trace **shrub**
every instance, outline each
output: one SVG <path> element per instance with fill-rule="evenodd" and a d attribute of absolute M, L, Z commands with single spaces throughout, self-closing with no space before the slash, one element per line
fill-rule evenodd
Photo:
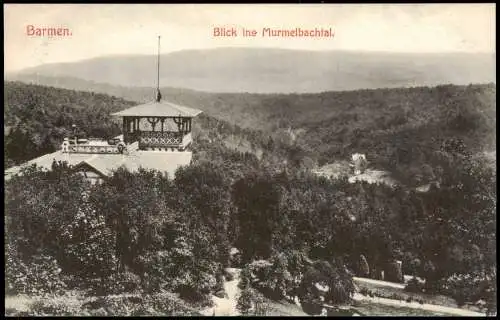
<path fill-rule="evenodd" d="M 219 271 L 216 275 L 216 284 L 213 290 L 214 292 L 218 292 L 222 290 L 223 292 L 224 288 L 224 284 L 225 280 L 224 272 Z"/>
<path fill-rule="evenodd" d="M 93 316 L 123 316 L 127 315 L 134 316 L 165 316 L 198 315 L 194 309 L 178 298 L 175 294 L 168 292 L 163 292 L 152 295 L 134 296 L 100 297 L 83 305 L 82 312 L 87 313 Z"/>
<path fill-rule="evenodd" d="M 444 284 L 445 289 L 444 293 L 450 296 L 456 300 L 458 306 L 462 306 L 468 302 L 474 302 L 482 298 L 487 298 L 486 295 L 485 285 L 488 285 L 484 281 L 477 278 L 472 275 L 454 275 L 446 280 Z"/>
<path fill-rule="evenodd" d="M 211 302 L 210 294 L 202 292 L 196 288 L 191 286 L 183 285 L 176 291 L 179 293 L 180 298 L 187 301 L 188 302 L 192 303 L 196 303 L 202 306 L 208 306 L 212 305 L 212 300 Z"/>
<path fill-rule="evenodd" d="M 253 290 L 250 288 L 245 288 L 245 289 L 241 291 L 240 297 L 238 298 L 237 305 L 236 307 L 241 314 L 245 315 L 249 314 L 253 306 Z"/>
<path fill-rule="evenodd" d="M 142 286 L 145 291 L 150 293 L 159 292 L 161 289 L 173 286 L 174 276 L 173 271 L 175 266 L 173 264 L 171 254 L 169 251 L 163 250 L 158 250 L 160 251 L 148 252 L 136 257 L 136 264 L 141 266 L 141 269 L 145 270 L 145 272 L 142 276 L 143 280 Z"/>
<path fill-rule="evenodd" d="M 146 296 L 143 304 L 155 310 L 163 315 L 180 315 L 184 316 L 193 315 L 197 315 L 196 311 L 184 301 L 178 298 L 175 294 L 168 292 L 162 292 L 152 295 Z"/>
<path fill-rule="evenodd" d="M 238 287 L 242 290 L 246 289 L 246 288 L 250 287 L 251 283 L 251 273 L 249 267 L 247 266 L 241 270 L 240 277 L 240 282 L 238 283 Z"/>
<path fill-rule="evenodd" d="M 388 263 L 387 262 L 384 274 L 384 279 L 385 281 L 398 282 L 404 282 L 401 266 L 396 262 L 392 261 Z"/>
<path fill-rule="evenodd" d="M 264 272 L 267 273 L 267 277 L 259 280 L 259 287 L 263 293 L 264 293 L 270 298 L 274 300 L 279 300 L 283 298 L 290 289 L 292 285 L 292 279 L 290 274 L 287 269 L 288 260 L 284 254 L 280 254 L 272 257 L 271 260 L 272 265 Z"/>
<path fill-rule="evenodd" d="M 29 307 L 28 313 L 32 316 L 75 316 L 81 314 L 81 306 L 78 304 L 70 303 L 66 300 L 43 299 L 33 302 Z"/>
<path fill-rule="evenodd" d="M 164 315 L 164 314 L 154 309 L 150 306 L 144 305 L 139 305 L 138 307 L 131 312 L 131 316 L 135 317 L 142 316 L 160 316 Z"/>
<path fill-rule="evenodd" d="M 245 288 L 241 293 L 238 299 L 236 308 L 237 308 L 239 312 L 243 315 L 248 315 L 263 316 L 267 315 L 268 311 L 268 306 L 263 296 L 259 292 L 255 290 L 250 288 Z"/>
<path fill-rule="evenodd" d="M 254 314 L 252 315 L 259 316 L 267 316 L 269 311 L 269 307 L 267 303 L 265 301 L 264 297 L 257 292 L 254 299 Z"/>
<path fill-rule="evenodd" d="M 271 270 L 271 268 L 273 264 L 270 262 L 266 260 L 259 260 L 252 262 L 248 267 L 251 277 L 250 277 L 252 282 L 258 282 L 262 280 L 267 278 Z"/>
<path fill-rule="evenodd" d="M 226 270 L 224 270 L 224 277 L 226 281 L 230 281 L 234 280 L 234 275 L 230 272 L 229 272 Z"/>
<path fill-rule="evenodd" d="M 309 268 L 303 278 L 298 293 L 301 304 L 307 308 L 303 309 L 310 314 L 320 314 L 323 301 L 322 296 L 325 302 L 331 304 L 341 304 L 349 301 L 355 290 L 354 284 L 351 277 L 346 271 L 343 265 L 335 262 L 331 264 L 325 261 L 314 263 L 314 266 Z M 319 284 L 323 286 L 325 290 L 320 290 Z"/>
<path fill-rule="evenodd" d="M 322 308 L 318 292 L 301 286 L 298 294 L 301 306 L 304 311 L 305 312 L 310 315 L 317 315 L 321 314 Z"/>
<path fill-rule="evenodd" d="M 421 260 L 417 258 L 415 258 L 410 261 L 410 269 L 412 274 L 415 275 L 416 275 L 418 271 L 421 267 Z"/>
<path fill-rule="evenodd" d="M 131 315 L 132 311 L 131 304 L 127 297 L 111 297 L 107 296 L 105 297 L 99 297 L 95 300 L 91 302 L 84 305 L 85 310 L 93 316 L 126 316 Z"/>
<path fill-rule="evenodd" d="M 496 316 L 497 314 L 497 303 L 496 298 L 495 300 L 491 300 L 487 303 L 486 308 L 487 306 L 486 315 L 489 316 Z"/>
<path fill-rule="evenodd" d="M 242 263 L 242 256 L 240 252 L 235 248 L 231 248 L 230 252 L 229 265 L 233 267 L 240 267 Z"/>
<path fill-rule="evenodd" d="M 25 262 L 12 246 L 8 245 L 6 255 L 5 276 L 6 292 L 14 294 L 22 293 L 34 295 L 42 295 L 52 293 L 58 293 L 65 289 L 66 285 L 62 280 L 60 275 L 61 269 L 58 264 L 57 260 L 50 256 L 42 253 L 37 254 L 26 261 Z"/>
<path fill-rule="evenodd" d="M 211 293 L 213 293 L 217 286 L 216 276 L 206 272 L 196 271 L 194 274 L 190 272 L 180 276 L 176 282 L 176 291 L 181 299 L 185 300 L 190 303 L 198 305 L 203 307 L 212 305 Z"/>
<path fill-rule="evenodd" d="M 410 292 L 417 293 L 421 293 L 424 288 L 423 284 L 420 283 L 416 278 L 412 278 L 405 287 L 405 291 Z"/>
<path fill-rule="evenodd" d="M 360 287 L 359 293 L 366 296 L 367 294 L 368 296 L 369 291 L 366 287 L 362 287 L 361 289 Z"/>
<path fill-rule="evenodd" d="M 217 288 L 216 270 L 210 271 L 206 271 L 198 269 L 193 270 L 189 270 L 177 276 L 174 283 L 175 292 L 179 293 L 179 297 L 191 303 L 194 303 L 201 306 L 208 306 L 212 305 L 211 295 Z M 201 268 L 199 263 L 197 268 Z"/>
<path fill-rule="evenodd" d="M 405 300 L 405 296 L 404 295 L 400 295 L 396 293 L 391 293 L 393 294 L 390 294 L 388 298 L 390 299 L 397 300 Z M 382 293 L 380 296 L 381 297 L 385 297 Z"/>
<path fill-rule="evenodd" d="M 93 295 L 99 296 L 113 294 L 117 294 L 128 293 L 136 291 L 141 289 L 141 280 L 139 276 L 130 272 L 124 272 L 122 273 L 114 274 L 109 277 L 105 279 L 92 279 L 92 281 L 89 281 L 91 289 L 90 292 Z"/>
<path fill-rule="evenodd" d="M 367 261 L 364 255 L 360 255 L 358 263 L 358 273 L 360 277 L 369 277 L 370 273 L 370 269 Z"/>
<path fill-rule="evenodd" d="M 300 285 L 306 266 L 306 257 L 301 251 L 289 251 L 284 253 L 280 253 L 272 256 L 269 260 L 258 260 L 253 262 L 242 270 L 239 286 L 242 289 L 251 285 L 257 289 L 268 298 L 275 300 L 279 300 L 284 298 L 292 300 L 296 292 Z"/>
<path fill-rule="evenodd" d="M 65 242 L 61 245 L 64 255 L 64 270 L 69 273 L 76 275 L 83 279 L 87 279 L 102 278 L 106 279 L 116 273 L 116 268 L 118 260 L 115 254 L 114 232 L 110 228 L 105 225 L 104 217 L 101 215 L 97 215 L 89 203 L 83 203 L 74 218 L 66 225 L 62 227 L 61 241 Z"/>

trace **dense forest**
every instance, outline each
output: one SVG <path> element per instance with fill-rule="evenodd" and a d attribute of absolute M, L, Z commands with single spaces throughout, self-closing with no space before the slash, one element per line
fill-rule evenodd
<path fill-rule="evenodd" d="M 134 174 L 120 169 L 106 184 L 92 186 L 63 166 L 47 173 L 32 167 L 5 183 L 6 275 L 6 292 L 38 294 L 76 288 L 92 295 L 105 295 L 139 291 L 154 305 L 157 292 L 175 293 L 179 299 L 170 299 L 166 308 L 191 310 L 210 303 L 209 296 L 221 290 L 225 267 L 236 264 L 242 268 L 244 296 L 251 300 L 256 292 L 274 300 L 298 298 L 307 313 L 318 314 L 318 298 L 313 285 L 320 280 L 328 284 L 327 303 L 341 303 L 349 300 L 354 290 L 352 275 L 378 278 L 383 269 L 386 279 L 400 282 L 402 274 L 418 276 L 425 280 L 424 286 L 411 289 L 452 296 L 460 305 L 482 299 L 487 301 L 490 311 L 496 309 L 496 171 L 480 153 L 480 140 L 471 145 L 472 137 L 487 138 L 496 119 L 484 116 L 494 108 L 494 86 L 453 87 L 402 89 L 405 96 L 412 90 L 421 90 L 423 98 L 415 92 L 416 103 L 432 92 L 441 99 L 441 106 L 450 106 L 440 111 L 430 107 L 412 115 L 407 114 L 388 128 L 380 127 L 367 109 L 363 112 L 344 105 L 328 117 L 316 114 L 307 127 L 326 140 L 339 126 L 359 128 L 350 144 L 362 144 L 365 136 L 390 137 L 391 146 L 403 154 L 402 148 L 416 148 L 417 142 L 429 151 L 418 160 L 426 162 L 441 183 L 430 192 L 420 193 L 410 189 L 318 177 L 309 171 L 305 159 L 314 157 L 312 150 L 320 148 L 277 138 L 266 130 L 251 130 L 205 115 L 196 119 L 193 165 L 178 170 L 172 180 L 157 172 L 143 171 Z M 117 126 L 108 117 L 109 112 L 129 106 L 129 102 L 117 98 L 58 89 L 7 83 L 4 119 L 11 131 L 6 138 L 6 153 L 14 161 L 26 160 L 35 154 L 20 154 L 8 144 L 15 132 L 38 147 L 46 138 L 58 146 L 53 135 L 76 122 L 83 128 L 103 128 L 87 134 L 116 134 Z M 391 101 L 385 95 L 398 96 L 399 90 L 367 91 L 366 101 Z M 380 107 L 386 121 L 399 113 Z M 237 261 L 229 254 L 231 248 L 237 248 L 241 254 Z M 23 111 L 24 101 L 32 101 L 31 112 Z M 321 148 L 333 148 L 333 141 L 324 140 Z M 396 169 L 405 162 L 389 157 Z M 407 164 L 412 164 L 416 154 L 407 154 Z M 395 260 L 402 260 L 402 270 L 395 267 Z M 147 310 L 138 310 L 137 314 L 155 315 Z M 358 99 L 359 92 L 342 94 Z M 279 118 L 293 119 L 293 113 Z M 344 117 L 351 113 L 352 123 Z M 334 97 L 342 93 L 325 93 Z M 427 142 L 436 137 L 435 145 Z"/>
<path fill-rule="evenodd" d="M 26 161 L 46 153 L 54 151 L 59 148 L 63 138 L 68 134 L 74 124 L 80 128 L 85 128 L 85 133 L 91 136 L 106 137 L 110 138 L 119 134 L 121 130 L 118 122 L 113 120 L 109 113 L 118 111 L 126 107 L 131 107 L 133 103 L 101 94 L 82 92 L 77 92 L 37 86 L 32 86 L 15 83 L 7 83 L 4 88 L 4 163 L 6 167 Z"/>
<path fill-rule="evenodd" d="M 44 154 L 59 149 L 62 140 L 70 131 L 73 124 L 77 126 L 80 135 L 108 139 L 121 133 L 120 119 L 114 118 L 109 114 L 137 104 L 136 103 L 107 95 L 22 84 L 8 81 L 5 86 L 4 107 L 4 164 L 6 168 L 16 165 Z M 300 162 L 304 153 L 300 147 L 279 140 L 262 131 L 246 129 L 203 113 L 194 123 L 193 130 L 195 142 L 194 147 L 197 157 L 212 156 L 217 156 L 214 146 L 226 147 L 256 154 L 270 161 L 277 163 L 289 158 L 296 162 Z"/>
<path fill-rule="evenodd" d="M 195 122 L 206 132 L 215 133 L 213 120 L 218 122 L 217 128 L 224 128 L 223 140 L 227 142 L 229 136 L 246 145 L 250 145 L 270 156 L 266 149 L 273 146 L 286 147 L 285 153 L 293 158 L 293 163 L 310 168 L 349 158 L 352 153 L 364 153 L 373 167 L 391 172 L 403 185 L 415 186 L 434 180 L 435 174 L 429 167 L 435 169 L 433 152 L 451 140 L 458 139 L 471 154 L 496 151 L 496 88 L 494 84 L 461 86 L 445 85 L 430 88 L 426 87 L 327 92 L 315 94 L 254 94 L 208 93 L 169 88 L 161 89 L 169 101 L 201 109 L 206 114 Z M 6 125 L 17 133 L 31 131 L 22 136 L 34 145 L 30 152 L 50 143 L 37 135 L 52 129 L 51 142 L 60 138 L 60 131 L 70 126 L 72 120 L 80 125 L 88 121 L 91 135 L 120 132 L 118 126 L 111 128 L 108 114 L 100 109 L 112 111 L 129 106 L 129 102 L 118 99 L 109 102 L 109 97 L 100 94 L 86 93 L 8 82 L 6 86 L 4 120 Z M 153 95 L 152 89 L 142 88 L 124 88 L 94 84 L 91 89 L 101 92 L 107 92 L 131 101 L 144 101 Z M 54 114 L 30 114 L 27 119 L 36 123 L 24 124 L 17 120 L 23 117 L 20 106 L 33 104 L 31 98 L 39 106 L 53 106 Z M 65 119 L 55 123 L 64 108 L 69 108 Z M 86 81 L 78 81 L 76 87 L 88 88 Z M 13 155 L 7 157 L 18 159 Z"/>

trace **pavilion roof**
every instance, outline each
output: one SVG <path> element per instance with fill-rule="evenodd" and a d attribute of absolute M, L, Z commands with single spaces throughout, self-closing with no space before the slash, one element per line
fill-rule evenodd
<path fill-rule="evenodd" d="M 196 109 L 178 105 L 170 102 L 164 101 L 156 102 L 158 101 L 153 101 L 133 107 L 111 114 L 115 116 L 152 117 L 195 117 L 203 111 Z"/>

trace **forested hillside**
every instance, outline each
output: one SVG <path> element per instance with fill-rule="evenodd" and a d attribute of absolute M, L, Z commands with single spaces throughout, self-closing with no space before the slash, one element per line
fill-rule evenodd
<path fill-rule="evenodd" d="M 73 124 L 85 129 L 86 133 L 90 136 L 112 137 L 118 135 L 121 130 L 118 122 L 114 122 L 109 113 L 131 106 L 131 102 L 101 94 L 97 94 L 86 92 L 77 92 L 46 87 L 26 85 L 17 83 L 6 83 L 4 87 L 4 163 L 6 167 L 26 161 L 59 148 L 63 138 L 68 134 Z"/>
<path fill-rule="evenodd" d="M 205 128 L 205 133 L 217 131 L 224 130 L 223 139 L 227 143 L 235 140 L 246 145 L 251 139 L 254 149 L 261 152 L 279 146 L 288 150 L 278 153 L 297 165 L 309 168 L 335 161 L 348 159 L 352 153 L 360 152 L 365 154 L 373 167 L 390 171 L 405 185 L 417 185 L 433 179 L 435 166 L 434 154 L 448 143 L 460 143 L 466 152 L 473 154 L 496 150 L 496 86 L 491 84 L 462 86 L 449 85 L 430 88 L 425 87 L 329 92 L 314 94 L 216 94 L 169 88 L 162 88 L 164 97 L 173 102 L 201 109 L 206 113 L 194 123 Z M 92 134 L 115 132 L 119 127 L 109 125 L 106 109 L 113 111 L 132 104 L 116 98 L 111 104 L 110 98 L 100 94 L 78 93 L 51 88 L 7 82 L 5 92 L 5 122 L 7 126 L 15 126 L 28 108 L 20 108 L 15 106 L 30 105 L 29 96 L 15 96 L 15 91 L 40 91 L 39 96 L 34 95 L 32 99 L 40 99 L 39 108 L 45 104 L 55 106 L 44 112 L 60 111 L 67 101 L 56 96 L 73 96 L 73 101 L 80 99 L 82 106 L 92 106 L 85 109 L 76 107 L 77 112 L 69 113 L 53 127 L 67 127 L 74 121 L 81 125 L 88 120 Z M 133 101 L 148 101 L 154 92 L 149 88 L 128 88 L 90 83 L 77 79 L 67 79 L 60 82 L 70 87 L 108 93 Z M 55 116 L 39 114 L 30 112 L 27 117 L 39 122 L 40 129 L 63 117 L 58 112 Z M 51 78 L 42 78 L 55 86 L 60 85 Z M 100 126 L 94 125 L 95 117 L 102 117 Z M 97 110 L 83 116 L 82 110 Z M 31 132 L 39 134 L 43 132 L 32 127 Z M 34 145 L 40 146 L 40 138 L 29 138 L 37 141 Z M 60 136 L 57 129 L 53 138 Z M 220 125 L 214 126 L 215 118 Z M 44 97 L 55 96 L 52 100 Z M 67 108 L 74 109 L 70 103 Z"/>
<path fill-rule="evenodd" d="M 353 293 L 352 274 L 376 277 L 384 269 L 386 279 L 400 281 L 402 274 L 419 276 L 425 280 L 425 286 L 408 289 L 450 295 L 461 305 L 482 299 L 494 311 L 496 286 L 496 173 L 480 161 L 450 150 L 442 153 L 443 178 L 440 188 L 428 193 L 418 193 L 361 183 L 351 184 L 346 181 L 331 181 L 295 170 L 281 171 L 272 170 L 251 155 L 234 152 L 217 153 L 178 171 L 173 182 L 151 172 L 130 173 L 116 172 L 109 184 L 90 187 L 78 176 L 69 174 L 64 167 L 51 173 L 32 171 L 6 182 L 6 292 L 35 294 L 80 290 L 91 296 L 136 293 L 152 308 L 142 309 L 135 301 L 133 312 L 137 315 L 171 314 L 188 304 L 194 309 L 209 303 L 210 294 L 221 294 L 225 266 L 240 266 L 244 268 L 242 285 L 245 290 L 257 290 L 272 300 L 291 299 L 297 295 L 306 313 L 318 314 L 319 299 L 314 293 L 316 283 L 322 281 L 328 284 L 326 304 L 347 303 Z M 110 296 L 75 310 L 63 305 L 42 305 L 37 307 L 49 314 L 127 315 L 128 302 L 118 302 Z M 235 247 L 241 252 L 241 261 L 230 259 L 230 247 Z M 178 294 L 179 301 L 155 296 L 166 291 Z M 394 269 L 395 260 L 403 260 L 403 270 Z"/>
<path fill-rule="evenodd" d="M 245 292 L 258 292 L 273 300 L 299 298 L 304 310 L 311 314 L 319 313 L 315 285 L 319 280 L 328 283 L 325 303 L 347 303 L 354 292 L 351 275 L 376 277 L 384 269 L 387 280 L 400 281 L 402 274 L 419 276 L 425 280 L 424 287 L 414 285 L 408 289 L 451 296 L 461 305 L 483 299 L 493 311 L 496 301 L 496 168 L 488 165 L 485 158 L 474 153 L 492 145 L 495 139 L 490 136 L 496 124 L 494 86 L 442 87 L 330 93 L 314 95 L 241 95 L 216 95 L 201 105 L 208 113 L 195 119 L 194 163 L 190 166 L 179 170 L 173 180 L 168 180 L 154 172 L 116 172 L 109 184 L 91 186 L 62 167 L 48 174 L 32 169 L 6 182 L 6 292 L 38 294 L 78 289 L 91 296 L 139 292 L 143 302 L 152 308 L 134 307 L 135 315 L 178 314 L 176 310 L 200 310 L 201 305 L 210 304 L 210 295 L 221 292 L 225 266 L 242 266 L 242 286 Z M 15 83 L 6 83 L 4 120 L 11 133 L 7 135 L 5 152 L 12 160 L 21 161 L 58 145 L 65 130 L 74 123 L 91 135 L 115 135 L 120 127 L 111 120 L 108 113 L 130 106 L 131 102 L 103 95 Z M 441 184 L 429 192 L 419 193 L 412 190 L 320 178 L 305 170 L 313 159 L 344 157 L 353 151 L 365 152 L 380 165 L 391 164 L 393 173 L 411 168 L 429 172 Z M 68 311 L 67 306 L 37 306 L 61 315 L 76 314 L 96 315 L 129 314 L 109 296 L 100 302 L 105 308 L 87 305 Z M 245 110 L 249 120 L 263 131 L 246 129 L 210 116 L 210 110 L 223 105 L 234 113 L 223 113 L 233 122 L 244 117 L 237 110 Z M 284 131 L 272 133 L 290 127 L 301 130 L 294 139 Z M 230 256 L 232 246 L 242 253 L 238 262 Z M 404 262 L 401 271 L 394 267 L 396 259 Z M 275 119 L 283 119 L 284 123 L 274 126 Z"/>
<path fill-rule="evenodd" d="M 109 114 L 131 106 L 137 103 L 106 95 L 32 85 L 8 81 L 5 85 L 4 106 L 4 140 L 5 144 L 4 153 L 4 162 L 6 167 L 21 163 L 46 153 L 55 151 L 59 148 L 65 135 L 69 133 L 73 124 L 77 126 L 80 134 L 91 137 L 110 138 L 121 133 L 120 119 L 114 118 Z M 247 152 L 258 156 L 274 163 L 281 163 L 286 159 L 295 159 L 297 147 L 288 145 L 279 141 L 273 142 L 269 135 L 257 130 L 243 129 L 236 125 L 225 121 L 216 119 L 206 114 L 201 114 L 194 122 L 193 131 L 195 142 L 194 146 L 196 159 L 208 156 L 221 156 L 221 149 L 236 150 L 243 153 Z"/>

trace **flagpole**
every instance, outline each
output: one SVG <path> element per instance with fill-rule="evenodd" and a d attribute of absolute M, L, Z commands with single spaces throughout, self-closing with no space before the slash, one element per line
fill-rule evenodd
<path fill-rule="evenodd" d="M 158 48 L 157 65 L 157 89 L 159 90 L 160 85 L 159 82 L 160 64 L 160 36 L 158 36 Z"/>
<path fill-rule="evenodd" d="M 157 84 L 156 101 L 159 102 L 160 102 L 161 98 L 160 87 L 160 82 L 159 84 L 160 78 L 160 36 L 158 36 L 158 44 L 157 63 Z"/>

